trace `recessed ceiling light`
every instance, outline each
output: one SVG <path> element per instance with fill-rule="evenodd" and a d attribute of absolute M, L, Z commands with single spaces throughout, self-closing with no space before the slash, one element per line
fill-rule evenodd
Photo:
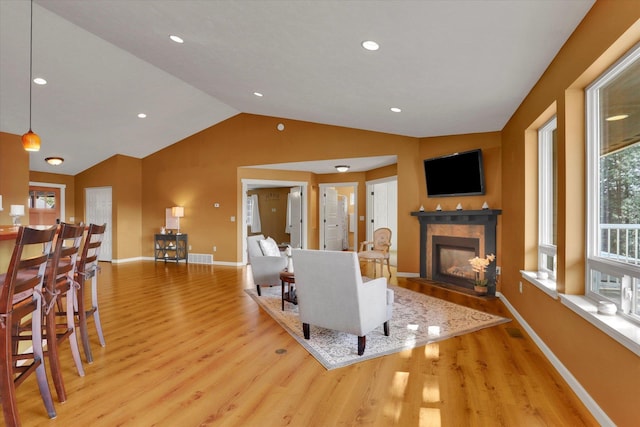
<path fill-rule="evenodd" d="M 254 92 L 253 94 L 258 97 L 263 97 L 263 94 L 259 92 Z"/>
<path fill-rule="evenodd" d="M 629 117 L 627 114 L 622 114 L 620 115 L 616 115 L 608 117 L 604 120 L 609 121 L 616 121 L 625 119 Z"/>
<path fill-rule="evenodd" d="M 180 44 L 184 43 L 184 40 L 180 37 L 176 35 L 169 35 L 170 39 L 175 42 Z"/>
<path fill-rule="evenodd" d="M 379 44 L 374 41 L 370 40 L 367 40 L 362 42 L 362 47 L 367 50 L 372 51 L 377 51 L 379 48 Z"/>
<path fill-rule="evenodd" d="M 61 165 L 64 161 L 64 159 L 60 157 L 48 157 L 44 159 L 48 164 L 56 166 Z"/>
<path fill-rule="evenodd" d="M 400 108 L 396 107 L 392 107 L 389 109 L 393 112 L 394 112 L 398 113 L 402 111 Z"/>
<path fill-rule="evenodd" d="M 145 118 L 148 116 L 144 113 L 140 113 L 136 116 L 139 118 Z"/>
<path fill-rule="evenodd" d="M 47 82 L 44 78 L 36 77 L 38 78 L 34 78 L 33 82 L 39 85 L 46 85 L 47 83 Z"/>

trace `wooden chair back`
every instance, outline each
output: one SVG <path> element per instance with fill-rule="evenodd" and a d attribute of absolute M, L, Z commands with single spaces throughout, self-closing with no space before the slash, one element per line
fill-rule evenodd
<path fill-rule="evenodd" d="M 41 396 L 50 419 L 55 418 L 56 414 L 48 383 L 43 359 L 42 336 L 42 290 L 48 259 L 56 231 L 56 226 L 40 230 L 23 227 L 19 228 L 7 273 L 0 276 L 0 392 L 6 426 L 16 426 L 20 424 L 16 401 L 15 388 L 35 371 Z M 30 318 L 32 347 L 32 353 L 18 353 L 19 334 L 17 332 L 23 318 Z"/>

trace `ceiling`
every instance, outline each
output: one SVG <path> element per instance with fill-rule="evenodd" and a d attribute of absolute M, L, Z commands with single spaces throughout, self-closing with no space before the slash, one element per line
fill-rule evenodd
<path fill-rule="evenodd" d="M 141 158 L 241 112 L 321 123 L 416 137 L 500 131 L 595 0 L 328 1 L 290 0 L 237 1 L 93 0 L 36 0 L 33 9 L 33 75 L 47 79 L 46 86 L 33 85 L 32 128 L 42 139 L 41 151 L 30 154 L 30 170 L 74 175 L 117 153 Z M 24 0 L 0 0 L 0 131 L 21 135 L 29 129 L 29 2 Z M 364 51 L 360 42 L 371 39 L 381 44 L 377 52 Z M 53 167 L 43 162 L 47 156 L 64 156 L 64 165 Z M 170 33 L 184 38 L 183 45 L 170 41 Z M 399 114 L 390 111 L 391 106 L 403 109 Z M 141 111 L 148 115 L 144 120 L 136 117 Z"/>

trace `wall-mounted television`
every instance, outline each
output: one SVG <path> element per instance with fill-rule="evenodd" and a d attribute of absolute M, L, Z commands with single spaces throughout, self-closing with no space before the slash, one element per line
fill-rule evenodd
<path fill-rule="evenodd" d="M 426 180 L 427 192 L 428 197 L 466 196 L 475 195 L 481 195 L 485 194 L 485 190 L 482 149 L 469 150 L 471 151 L 455 153 L 439 157 L 424 159 L 424 167 Z"/>

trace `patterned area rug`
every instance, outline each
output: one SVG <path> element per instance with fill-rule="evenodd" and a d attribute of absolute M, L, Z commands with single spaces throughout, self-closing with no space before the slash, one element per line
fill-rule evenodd
<path fill-rule="evenodd" d="M 285 301 L 285 311 L 281 310 L 281 288 L 275 287 L 262 287 L 262 296 L 258 297 L 255 289 L 244 290 L 323 365 L 328 370 L 347 366 L 354 363 L 421 346 L 510 321 L 510 319 L 486 313 L 396 286 L 388 286 L 395 292 L 395 299 L 392 319 L 390 323 L 390 336 L 384 336 L 382 325 L 367 335 L 365 353 L 361 356 L 357 356 L 357 336 L 317 327 L 311 325 L 311 340 L 304 340 L 301 323 L 298 316 L 298 306 Z"/>

